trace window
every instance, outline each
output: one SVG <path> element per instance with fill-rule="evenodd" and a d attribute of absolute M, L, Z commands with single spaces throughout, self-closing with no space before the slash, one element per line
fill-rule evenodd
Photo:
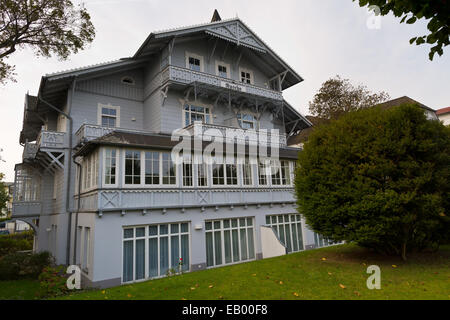
<path fill-rule="evenodd" d="M 158 152 L 146 152 L 145 155 L 145 184 L 148 185 L 159 185 L 160 183 L 160 153 Z"/>
<path fill-rule="evenodd" d="M 314 232 L 314 239 L 315 247 L 318 248 L 344 243 L 345 242 L 334 242 L 326 238 L 319 234 Z"/>
<path fill-rule="evenodd" d="M 231 71 L 230 65 L 222 62 L 216 61 L 216 75 L 223 78 L 230 78 L 230 69 Z"/>
<path fill-rule="evenodd" d="M 197 168 L 197 177 L 198 181 L 197 182 L 199 187 L 207 187 L 208 185 L 208 169 L 209 167 L 206 161 L 206 159 L 201 159 L 201 161 L 198 161 Z"/>
<path fill-rule="evenodd" d="M 205 223 L 207 267 L 211 267 L 251 260 L 255 259 L 254 225 L 254 218 L 241 218 L 239 219 L 230 219 L 211 221 L 206 221 Z"/>
<path fill-rule="evenodd" d="M 240 68 L 240 79 L 242 83 L 249 84 L 253 84 L 253 72 L 249 70 L 242 68 Z"/>
<path fill-rule="evenodd" d="M 193 185 L 193 166 L 190 155 L 184 155 L 183 158 L 183 186 L 188 187 L 192 187 Z"/>
<path fill-rule="evenodd" d="M 257 126 L 256 125 L 257 121 L 255 116 L 248 114 L 244 114 L 238 113 L 237 116 L 237 118 L 242 129 L 256 129 Z"/>
<path fill-rule="evenodd" d="M 173 162 L 171 153 L 162 153 L 162 184 L 165 185 L 176 185 L 176 165 L 174 161 Z"/>
<path fill-rule="evenodd" d="M 166 224 L 145 226 L 132 228 L 123 229 L 123 282 L 130 282 L 142 280 L 149 278 L 156 278 L 168 275 L 169 270 L 176 272 L 186 271 L 190 271 L 190 232 L 188 223 L 176 223 L 172 224 Z"/>
<path fill-rule="evenodd" d="M 212 173 L 213 185 L 225 185 L 225 175 L 224 164 L 222 163 L 218 163 L 217 160 L 214 160 L 212 166 Z"/>
<path fill-rule="evenodd" d="M 104 184 L 107 185 L 116 185 L 116 179 L 117 157 L 117 151 L 114 149 L 105 149 L 105 154 L 104 152 L 105 159 L 104 180 Z"/>
<path fill-rule="evenodd" d="M 243 164 L 242 163 L 243 177 L 243 185 L 246 186 L 253 186 L 253 176 L 252 171 L 253 173 L 252 166 L 252 165 L 249 159 L 250 158 L 245 158 L 245 160 Z"/>
<path fill-rule="evenodd" d="M 90 228 L 85 226 L 84 231 L 83 247 L 82 262 L 81 260 L 82 269 L 87 271 L 89 269 L 90 263 Z"/>
<path fill-rule="evenodd" d="M 194 122 L 199 121 L 203 123 L 204 124 L 210 124 L 212 119 L 211 114 L 211 109 L 207 107 L 203 107 L 199 106 L 191 105 L 186 104 L 184 107 L 184 113 L 185 125 L 186 127 L 192 124 L 194 124 Z"/>
<path fill-rule="evenodd" d="M 258 170 L 259 176 L 258 174 L 259 180 L 259 185 L 262 186 L 267 186 L 269 181 L 268 179 L 270 166 L 270 162 L 269 161 L 264 159 L 260 159 L 258 166 Z"/>
<path fill-rule="evenodd" d="M 202 56 L 187 52 L 186 53 L 186 68 L 187 68 L 191 70 L 199 72 L 203 72 L 203 58 Z"/>
<path fill-rule="evenodd" d="M 226 165 L 226 171 L 227 185 L 238 185 L 237 169 L 236 158 L 234 158 L 233 161 L 233 163 L 229 164 L 228 162 Z"/>
<path fill-rule="evenodd" d="M 199 59 L 191 57 L 189 57 L 189 69 L 200 72 L 201 70 L 201 63 Z"/>
<path fill-rule="evenodd" d="M 125 184 L 128 185 L 140 185 L 141 183 L 141 153 L 138 151 L 126 151 L 125 154 Z"/>
<path fill-rule="evenodd" d="M 98 109 L 98 124 L 105 127 L 115 128 L 120 126 L 120 107 L 108 105 L 105 105 L 99 104 Z"/>
<path fill-rule="evenodd" d="M 131 85 L 135 85 L 135 81 L 132 77 L 128 76 L 124 77 L 121 80 L 122 83 L 124 84 Z"/>
<path fill-rule="evenodd" d="M 286 246 L 288 253 L 302 251 L 303 249 L 304 251 L 301 219 L 301 215 L 275 215 L 271 216 L 266 216 L 266 225 L 271 226 L 279 238 L 282 244 Z"/>
<path fill-rule="evenodd" d="M 94 152 L 84 158 L 82 164 L 82 190 L 84 191 L 97 187 L 98 183 L 97 184 L 98 174 L 98 153 Z"/>
<path fill-rule="evenodd" d="M 272 185 L 279 186 L 284 185 L 282 186 L 291 185 L 289 161 L 271 161 L 271 173 Z"/>

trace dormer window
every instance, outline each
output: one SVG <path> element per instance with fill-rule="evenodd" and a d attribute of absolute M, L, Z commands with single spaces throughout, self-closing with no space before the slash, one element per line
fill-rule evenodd
<path fill-rule="evenodd" d="M 241 68 L 240 69 L 240 79 L 242 83 L 249 84 L 253 84 L 253 72 L 247 69 Z"/>
<path fill-rule="evenodd" d="M 216 75 L 223 78 L 230 78 L 230 65 L 222 62 L 216 61 Z"/>
<path fill-rule="evenodd" d="M 199 72 L 203 72 L 203 57 L 200 56 L 195 54 L 189 53 L 187 51 L 186 56 L 186 67 L 191 70 Z"/>
<path fill-rule="evenodd" d="M 125 78 L 124 76 L 121 80 L 122 83 L 124 84 L 131 85 L 135 85 L 135 81 L 134 78 L 127 76 Z"/>

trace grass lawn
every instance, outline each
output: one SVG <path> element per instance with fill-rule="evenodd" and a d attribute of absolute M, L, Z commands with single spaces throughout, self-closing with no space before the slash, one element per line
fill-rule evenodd
<path fill-rule="evenodd" d="M 35 294 L 39 289 L 40 285 L 38 281 L 32 280 L 18 280 L 14 281 L 0 281 L 0 300 L 31 300 L 36 298 Z"/>
<path fill-rule="evenodd" d="M 198 272 L 104 290 L 92 290 L 61 297 L 62 299 L 157 300 L 260 300 L 327 299 L 450 299 L 450 246 L 444 247 L 437 253 L 424 253 L 410 256 L 406 263 L 395 257 L 387 257 L 371 253 L 364 249 L 351 245 L 344 245 L 288 255 L 276 258 Z M 381 290 L 369 290 L 366 285 L 366 281 L 369 276 L 366 272 L 369 265 L 378 265 L 381 269 Z"/>

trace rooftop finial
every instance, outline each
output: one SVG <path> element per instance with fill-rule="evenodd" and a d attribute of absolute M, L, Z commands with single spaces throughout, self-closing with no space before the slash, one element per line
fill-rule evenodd
<path fill-rule="evenodd" d="M 220 21 L 222 20 L 217 10 L 218 9 L 215 9 L 211 22 L 211 23 Z"/>

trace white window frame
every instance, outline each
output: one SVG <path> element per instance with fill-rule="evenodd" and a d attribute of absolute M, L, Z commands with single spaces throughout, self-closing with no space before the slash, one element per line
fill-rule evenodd
<path fill-rule="evenodd" d="M 236 174 L 237 184 L 228 184 L 227 165 L 231 165 L 232 164 L 227 164 L 226 159 L 227 161 L 226 157 L 221 158 L 223 163 L 218 164 L 223 166 L 224 174 L 224 184 L 214 184 L 214 176 L 213 174 L 215 162 L 215 157 L 212 157 L 211 165 L 209 166 L 210 170 L 211 178 L 211 183 L 213 188 L 221 188 L 225 187 L 229 188 L 236 187 L 240 187 L 242 186 L 241 182 L 240 165 L 237 158 L 235 157 L 234 159 L 236 167 Z"/>
<path fill-rule="evenodd" d="M 97 124 L 100 126 L 102 126 L 102 116 L 103 118 L 102 108 L 106 108 L 116 110 L 116 118 L 115 116 L 116 122 L 116 128 L 120 128 L 120 106 L 114 106 L 110 104 L 103 104 L 99 103 L 98 106 L 98 113 L 97 115 L 98 119 Z"/>
<path fill-rule="evenodd" d="M 240 83 L 249 84 L 246 82 L 242 82 L 242 72 L 244 72 L 250 74 L 250 84 L 253 85 L 254 85 L 254 74 L 252 70 L 247 68 L 241 67 L 239 69 L 239 81 Z"/>
<path fill-rule="evenodd" d="M 189 69 L 190 71 L 197 72 L 205 72 L 204 69 L 204 57 L 200 55 L 186 51 L 185 56 L 186 54 L 186 69 Z M 194 58 L 199 60 L 200 62 L 200 71 L 190 70 L 189 58 Z"/>
<path fill-rule="evenodd" d="M 200 107 L 207 109 L 208 107 L 209 111 L 210 122 L 205 124 L 214 125 L 213 106 L 211 105 L 200 103 L 195 102 L 194 104 L 188 101 L 180 100 L 182 107 L 181 106 L 182 111 L 182 124 L 181 128 L 186 128 L 186 112 L 192 113 L 191 109 L 190 111 L 185 110 L 185 105 Z M 189 123 L 191 124 L 187 126 L 193 125 L 195 123 Z M 205 111 L 204 115 L 208 115 Z"/>
<path fill-rule="evenodd" d="M 186 273 L 191 271 L 190 265 L 192 265 L 192 242 L 191 221 L 185 221 L 183 222 L 171 222 L 155 224 L 135 226 L 127 226 L 122 228 L 121 233 L 122 231 L 121 262 L 121 283 L 124 284 L 137 283 L 147 281 L 151 279 L 156 279 L 165 278 L 167 275 L 161 275 L 160 246 L 160 237 L 168 237 L 168 264 L 169 270 L 172 268 L 171 263 L 171 235 L 179 235 L 179 252 L 181 252 L 181 239 L 183 235 L 187 235 L 189 244 L 189 262 L 188 271 L 182 271 Z M 124 282 L 123 273 L 124 255 L 123 257 L 124 243 L 128 241 L 133 241 L 133 280 L 131 281 Z M 136 240 L 144 240 L 145 244 L 145 255 L 144 262 L 145 260 L 144 278 L 136 281 L 136 267 L 135 263 L 136 259 Z M 158 239 L 158 259 L 157 263 L 158 267 L 158 277 L 150 277 L 149 260 L 149 239 Z M 168 225 L 168 231 L 167 235 L 160 235 L 160 225 Z M 136 230 L 141 228 L 145 228 L 145 235 L 141 237 L 136 237 Z M 133 238 L 124 238 L 124 231 L 133 229 Z M 149 234 L 149 227 L 152 227 L 157 226 L 158 234 L 155 236 Z M 171 229 L 171 225 L 178 225 L 179 231 L 178 233 L 172 233 Z M 181 224 L 188 224 L 188 232 L 181 232 Z"/>
<path fill-rule="evenodd" d="M 287 188 L 292 188 L 294 184 L 293 167 L 293 161 L 283 159 L 275 160 L 260 158 L 258 158 L 257 171 L 257 177 L 258 187 L 264 187 Z M 274 161 L 276 165 L 280 170 L 280 183 L 282 183 L 284 177 L 282 173 L 281 166 L 281 162 L 285 161 L 288 163 L 289 173 L 289 183 L 283 184 L 273 184 L 272 179 L 272 170 Z M 269 160 L 268 165 L 268 171 L 271 175 L 266 175 L 267 184 L 261 184 L 260 181 L 260 170 L 261 172 L 260 163 L 266 160 Z"/>
<path fill-rule="evenodd" d="M 171 156 L 171 152 L 152 149 L 145 150 L 133 149 L 122 149 L 122 155 L 121 168 L 122 166 L 121 175 L 122 179 L 121 179 L 123 187 L 129 189 L 149 188 L 153 189 L 164 188 L 177 188 L 180 186 L 179 179 L 179 174 L 181 166 L 175 162 L 175 184 L 163 184 L 163 154 L 167 154 Z M 125 176 L 126 170 L 125 166 L 126 162 L 126 151 L 136 152 L 140 152 L 140 184 L 126 184 L 125 182 L 126 174 Z M 145 152 L 154 152 L 159 154 L 159 174 L 160 172 L 159 180 L 159 184 L 145 184 L 145 167 L 146 163 L 145 158 Z"/>
<path fill-rule="evenodd" d="M 256 232 L 255 217 L 241 217 L 237 218 L 231 218 L 211 220 L 205 220 L 205 248 L 207 251 L 206 240 L 206 233 L 212 233 L 213 245 L 213 262 L 214 262 L 212 266 L 207 266 L 207 269 L 210 269 L 219 267 L 239 264 L 254 261 L 256 260 Z M 221 242 L 222 264 L 216 264 L 215 249 L 215 232 L 220 232 L 221 236 Z M 226 263 L 225 252 L 225 244 L 224 231 L 230 231 L 231 251 L 231 263 Z M 234 263 L 232 231 L 234 230 L 238 230 L 239 260 Z M 241 236 L 241 229 L 245 229 L 247 238 L 247 260 L 242 260 Z M 253 229 L 253 238 L 254 254 L 254 258 L 249 258 L 248 229 Z M 230 224 L 229 228 L 224 227 L 224 220 L 229 220 Z M 220 222 L 220 228 L 215 230 L 214 226 L 214 222 Z M 237 219 L 237 227 L 232 227 L 232 220 Z M 207 231 L 207 223 L 212 223 L 212 229 Z M 245 226 L 241 226 L 240 219 L 245 219 Z M 252 219 L 252 224 L 250 227 L 248 224 L 248 219 Z"/>
<path fill-rule="evenodd" d="M 120 164 L 119 159 L 120 150 L 116 148 L 104 148 L 103 151 L 103 159 L 102 178 L 102 182 L 104 187 L 109 188 L 113 188 L 118 186 L 118 179 L 119 168 Z M 108 150 L 115 151 L 116 155 L 115 156 L 116 160 L 115 171 L 115 183 L 113 184 L 107 184 L 106 181 L 106 154 Z"/>
<path fill-rule="evenodd" d="M 244 130 L 258 130 L 259 128 L 259 124 L 257 116 L 253 113 L 249 112 L 237 112 L 236 115 L 236 117 L 240 127 Z M 249 128 L 243 128 L 242 125 L 243 122 L 252 123 L 253 123 L 253 128 L 247 129 Z M 253 117 L 254 119 L 253 121 L 245 120 L 241 119 L 246 115 L 248 115 Z"/>
<path fill-rule="evenodd" d="M 238 158 L 238 164 L 241 178 L 240 181 L 240 185 L 244 188 L 251 188 L 256 186 L 254 179 L 254 164 L 252 163 L 252 159 L 248 157 L 244 157 L 246 158 Z M 249 185 L 245 184 L 245 178 L 244 169 L 247 161 L 248 159 L 248 164 L 250 168 L 250 176 L 251 182 Z"/>
<path fill-rule="evenodd" d="M 98 149 L 83 158 L 82 167 L 82 176 L 81 183 L 82 181 L 81 190 L 83 193 L 91 191 L 97 189 L 98 185 L 98 178 L 99 171 L 98 173 L 99 163 L 99 154 Z"/>
<path fill-rule="evenodd" d="M 289 253 L 293 253 L 300 252 L 305 250 L 304 234 L 303 223 L 302 218 L 300 214 L 281 214 L 277 215 L 266 215 L 266 225 L 273 228 L 276 228 L 276 235 L 280 238 L 280 234 L 279 230 L 281 225 L 285 229 L 286 225 L 288 225 L 290 233 L 291 249 Z M 299 250 L 295 251 L 294 248 L 294 243 L 293 224 L 295 224 L 297 232 L 297 245 Z M 285 246 L 287 250 L 288 248 L 287 237 L 285 230 L 284 232 L 284 239 L 279 240 L 285 241 Z M 298 225 L 300 224 L 301 236 L 301 240 L 298 236 Z M 299 243 L 300 239 L 302 244 L 302 248 L 300 248 Z M 283 222 L 280 221 L 280 216 L 284 217 L 283 218 Z M 289 216 L 289 221 L 286 221 L 286 216 Z M 273 217 L 275 217 L 276 222 L 273 222 Z M 292 221 L 292 217 L 294 217 L 295 221 Z M 267 224 L 267 219 L 271 222 Z"/>
<path fill-rule="evenodd" d="M 226 79 L 230 79 L 231 77 L 231 69 L 230 64 L 224 62 L 219 60 L 216 60 L 215 65 L 215 72 L 216 76 Z M 227 71 L 227 77 L 225 78 L 220 76 L 219 70 L 219 66 L 221 66 L 226 67 Z"/>

